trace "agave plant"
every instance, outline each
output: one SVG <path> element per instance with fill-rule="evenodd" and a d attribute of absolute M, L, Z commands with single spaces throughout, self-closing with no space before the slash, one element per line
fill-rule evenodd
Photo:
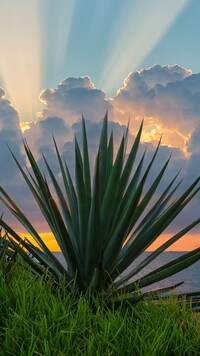
<path fill-rule="evenodd" d="M 159 198 L 155 199 L 155 192 L 167 168 L 170 159 L 168 159 L 156 176 L 151 186 L 144 191 L 148 175 L 151 171 L 159 149 L 159 143 L 151 160 L 144 170 L 145 152 L 136 166 L 135 162 L 137 157 L 143 123 L 140 127 L 128 155 L 127 156 L 128 126 L 125 131 L 116 154 L 114 154 L 113 133 L 108 136 L 108 120 L 106 115 L 103 122 L 93 176 L 91 178 L 88 143 L 85 120 L 82 118 L 82 150 L 75 136 L 75 184 L 67 164 L 62 158 L 55 140 L 54 144 L 63 183 L 64 191 L 61 190 L 60 185 L 47 160 L 43 157 L 49 176 L 57 196 L 54 200 L 46 179 L 40 169 L 27 143 L 24 142 L 25 151 L 32 171 L 27 173 L 12 152 L 13 157 L 57 242 L 67 263 L 66 270 L 49 249 L 31 223 L 5 190 L 1 187 L 1 200 L 4 204 L 21 223 L 39 246 L 35 246 L 26 239 L 22 239 L 1 217 L 0 223 L 7 233 L 9 241 L 37 273 L 43 274 L 45 270 L 57 281 L 64 275 L 67 284 L 73 281 L 79 292 L 84 293 L 92 290 L 108 292 L 115 290 L 134 295 L 137 289 L 150 285 L 174 274 L 186 268 L 200 259 L 200 247 L 193 250 L 138 279 L 137 274 L 160 254 L 200 222 L 200 218 L 193 222 L 167 241 L 126 274 L 122 274 L 161 234 L 196 194 L 200 188 L 198 184 L 200 178 L 196 179 L 188 189 L 178 198 L 174 194 L 182 181 L 177 181 L 178 173 L 169 183 Z M 151 201 L 151 209 L 147 208 Z"/>

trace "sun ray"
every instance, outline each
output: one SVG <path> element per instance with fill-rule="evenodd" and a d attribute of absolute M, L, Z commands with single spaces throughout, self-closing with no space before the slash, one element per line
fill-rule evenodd
<path fill-rule="evenodd" d="M 48 85 L 49 77 L 54 86 L 58 81 L 59 75 L 61 68 L 64 68 L 65 58 L 72 20 L 75 0 L 60 0 L 55 2 L 54 0 L 37 0 L 20 0 L 20 3 L 15 0 L 0 1 L 0 30 L 3 35 L 1 39 L 0 74 L 0 84 L 7 92 L 7 96 L 19 113 L 21 121 L 35 121 L 36 112 L 43 107 L 39 99 L 40 90 L 44 87 L 44 83 Z"/>
<path fill-rule="evenodd" d="M 163 1 L 157 0 L 152 1 L 146 0 L 147 1 L 129 2 L 128 6 L 124 6 L 124 10 L 118 23 L 118 27 L 113 32 L 112 46 L 110 49 L 110 55 L 104 68 L 99 86 L 108 94 L 113 93 L 128 74 L 131 71 L 138 68 L 164 35 L 189 2 L 189 0 L 177 0 L 175 3 L 174 0 Z"/>
<path fill-rule="evenodd" d="M 0 74 L 2 85 L 7 92 L 9 98 L 19 113 L 22 120 L 27 120 L 31 121 L 40 104 L 38 99 L 38 95 L 41 87 L 41 51 L 40 32 L 39 11 L 40 1 L 38 0 L 31 1 L 21 0 L 19 3 L 14 0 L 8 0 L 6 1 L 0 0 L 0 6 L 1 10 L 0 15 L 0 23 L 1 41 Z"/>
<path fill-rule="evenodd" d="M 43 0 L 41 6 L 42 4 L 41 18 L 43 38 L 43 78 L 44 82 L 48 85 L 56 85 L 59 80 L 64 79 L 60 77 L 61 73 L 66 74 L 65 62 L 68 45 L 73 17 L 76 0 Z"/>

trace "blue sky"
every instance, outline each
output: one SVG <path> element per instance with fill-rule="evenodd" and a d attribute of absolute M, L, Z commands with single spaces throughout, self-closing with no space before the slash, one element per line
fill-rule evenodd
<path fill-rule="evenodd" d="M 142 66 L 150 66 L 154 63 L 158 63 L 163 65 L 167 63 L 178 64 L 184 67 L 190 68 L 194 73 L 200 73 L 200 63 L 199 59 L 200 53 L 200 47 L 198 39 L 199 38 L 200 30 L 199 14 L 200 12 L 200 2 L 197 0 L 192 0 L 187 2 L 181 13 L 173 23 L 154 50 L 150 54 L 142 64 Z"/>
<path fill-rule="evenodd" d="M 122 84 L 125 76 L 131 71 L 155 64 L 177 64 L 190 68 L 194 72 L 199 72 L 200 68 L 198 57 L 199 53 L 198 42 L 198 33 L 200 33 L 200 25 L 198 15 L 200 11 L 200 4 L 198 0 L 186 0 L 170 1 L 148 0 L 138 1 L 122 0 L 79 1 L 71 1 L 72 7 L 65 5 L 68 1 L 61 1 L 55 2 L 50 0 L 47 4 L 44 0 L 43 5 L 48 13 L 45 24 L 46 29 L 52 29 L 48 33 L 48 46 L 50 62 L 47 61 L 47 69 L 44 83 L 48 86 L 55 85 L 58 79 L 62 79 L 66 76 L 82 76 L 86 74 L 92 78 L 97 87 L 103 89 L 104 83 L 103 78 L 109 62 L 114 57 L 118 69 L 114 74 L 116 81 L 112 83 L 112 78 L 109 78 L 111 82 L 109 89 L 106 95 L 112 95 Z M 70 25 L 67 31 L 68 42 L 62 48 L 60 56 L 63 60 L 53 75 L 49 75 L 52 60 L 56 57 L 54 45 L 55 36 L 51 42 L 51 34 L 60 33 L 64 43 L 64 32 L 68 26 L 64 22 L 62 31 L 59 25 L 60 11 L 68 11 L 70 7 L 71 16 Z M 125 63 L 121 62 L 124 55 L 129 60 Z M 138 51 L 141 51 L 141 45 L 143 53 L 138 56 Z M 112 77 L 110 73 L 106 73 L 108 77 Z M 148 33 L 153 27 L 152 34 Z M 142 33 L 142 39 L 138 35 Z"/>
<path fill-rule="evenodd" d="M 79 122 L 82 112 L 87 119 L 90 143 L 96 151 L 101 120 L 107 109 L 111 123 L 116 135 L 116 145 L 129 117 L 130 119 L 130 132 L 133 137 L 143 117 L 145 122 L 142 140 L 142 148 L 147 146 L 151 154 L 162 133 L 162 150 L 158 159 L 157 170 L 172 152 L 172 162 L 165 183 L 180 167 L 185 178 L 181 193 L 200 173 L 200 44 L 199 40 L 200 28 L 200 0 L 194 0 L 32 0 L 0 0 L 0 138 L 1 142 L 0 165 L 5 169 L 0 171 L 0 182 L 29 211 L 34 221 L 38 222 L 42 231 L 46 231 L 39 219 L 35 207 L 23 195 L 24 184 L 13 163 L 7 148 L 7 144 L 15 150 L 25 165 L 21 136 L 27 138 L 39 162 L 41 148 L 52 158 L 51 134 L 55 132 L 62 151 L 69 159 L 73 157 L 73 135 L 80 132 Z M 192 206 L 178 221 L 177 228 L 182 226 L 198 215 L 200 200 L 198 195 Z M 197 246 L 197 238 L 193 236 L 193 246 Z"/>
<path fill-rule="evenodd" d="M 113 94 L 122 84 L 125 76 L 131 71 L 155 64 L 177 64 L 192 69 L 193 72 L 200 72 L 200 66 L 198 58 L 199 53 L 198 38 L 200 31 L 200 24 L 199 20 L 200 4 L 198 0 L 159 1 L 145 0 L 141 1 L 119 0 L 82 1 L 72 1 L 73 5 L 69 8 L 72 15 L 70 21 L 69 32 L 67 36 L 68 40 L 62 48 L 62 55 L 63 61 L 59 66 L 57 75 L 61 80 L 66 76 L 82 76 L 86 74 L 91 76 L 97 87 L 101 87 L 102 81 L 102 77 L 109 61 L 113 57 L 118 54 L 116 58 L 117 66 L 121 68 L 115 74 L 117 80 L 106 95 Z M 68 1 L 61 1 L 55 2 L 50 0 L 47 7 L 47 2 L 42 2 L 48 13 L 46 23 L 46 29 L 51 29 L 52 33 L 60 32 L 64 43 L 64 31 L 68 26 L 63 23 L 63 31 L 59 25 L 60 11 L 64 11 L 68 12 L 68 5 L 62 6 Z M 45 84 L 50 85 L 55 85 L 58 79 L 55 72 L 54 75 L 49 75 L 50 71 L 50 65 L 49 63 L 45 80 Z M 51 61 L 55 56 L 51 32 L 48 32 L 49 49 L 52 55 L 46 57 Z M 141 39 L 138 35 L 142 31 L 144 44 L 142 43 L 144 52 L 141 56 L 141 61 L 136 59 L 139 46 Z M 121 60 L 125 51 L 125 57 L 130 59 L 123 70 Z M 155 24 L 152 35 L 149 39 L 149 31 L 152 27 L 153 22 Z M 150 45 L 145 52 L 148 42 L 150 42 Z M 142 30 L 138 29 L 140 25 Z"/>
<path fill-rule="evenodd" d="M 1 39 L 0 84 L 6 91 L 18 110 L 22 120 L 32 121 L 40 105 L 38 99 L 39 92 L 44 88 L 55 87 L 61 80 L 70 76 L 77 77 L 86 75 L 90 76 L 97 87 L 105 91 L 107 97 L 113 96 L 122 85 L 125 78 L 129 72 L 151 66 L 155 64 L 178 64 L 190 69 L 195 73 L 200 72 L 198 35 L 200 31 L 200 24 L 197 17 L 200 12 L 200 2 L 196 0 L 108 0 L 56 0 L 32 0 L 26 1 L 0 0 L 0 28 L 3 39 Z M 19 96 L 19 85 L 26 99 L 24 104 Z"/>

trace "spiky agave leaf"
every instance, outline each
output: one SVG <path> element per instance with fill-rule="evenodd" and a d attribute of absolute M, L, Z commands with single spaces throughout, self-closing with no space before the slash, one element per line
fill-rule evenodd
<path fill-rule="evenodd" d="M 12 269 L 13 265 L 13 262 L 16 260 L 17 252 L 13 246 L 10 242 L 8 238 L 8 233 L 4 233 L 3 235 L 3 230 L 1 227 L 0 234 L 0 274 L 6 276 L 8 272 Z"/>
<path fill-rule="evenodd" d="M 77 288 L 81 293 L 91 289 L 110 292 L 114 287 L 128 295 L 136 290 L 136 286 L 143 287 L 163 279 L 189 266 L 200 258 L 199 248 L 184 255 L 149 274 L 137 280 L 137 273 L 151 262 L 162 252 L 200 222 L 199 218 L 170 239 L 155 251 L 136 267 L 126 276 L 116 281 L 116 277 L 122 273 L 145 249 L 151 245 L 197 193 L 199 189 L 199 178 L 177 199 L 175 193 L 182 181 L 177 181 L 178 173 L 171 181 L 161 195 L 148 211 L 148 206 L 154 197 L 157 188 L 160 183 L 169 163 L 170 158 L 166 161 L 150 187 L 144 192 L 148 177 L 153 168 L 159 149 L 159 143 L 151 160 L 144 171 L 145 152 L 135 167 L 136 159 L 138 152 L 143 123 L 140 127 L 129 153 L 126 153 L 128 134 L 128 127 L 121 140 L 119 147 L 115 155 L 113 148 L 113 132 L 108 136 L 108 119 L 106 114 L 103 122 L 93 177 L 90 172 L 88 140 L 85 121 L 82 117 L 82 137 L 83 145 L 82 150 L 78 141 L 75 136 L 75 184 L 73 181 L 66 162 L 62 159 L 56 142 L 53 137 L 57 157 L 60 168 L 64 192 L 60 187 L 60 183 L 43 155 L 44 161 L 56 194 L 59 205 L 53 198 L 46 180 L 39 168 L 28 144 L 24 142 L 25 150 L 33 173 L 26 173 L 14 155 L 12 154 L 42 213 L 55 237 L 60 247 L 67 264 L 67 270 L 65 270 L 46 245 L 24 214 L 1 186 L 1 200 L 4 204 L 22 224 L 39 245 L 39 249 L 21 239 L 15 231 L 0 217 L 0 223 L 9 234 L 11 243 L 33 268 L 38 269 L 38 273 L 42 273 L 41 265 L 48 269 L 57 280 L 63 273 L 68 284 L 76 277 Z M 35 260 L 30 263 L 30 253 L 39 263 L 39 267 L 35 267 Z M 19 246 L 19 242 L 23 248 L 23 253 Z M 24 250 L 29 252 L 28 258 Z M 133 276 L 137 281 L 132 282 Z M 138 299 L 137 294 L 134 299 Z"/>
<path fill-rule="evenodd" d="M 0 261 L 3 261 L 8 251 L 9 245 L 9 244 L 6 238 L 6 234 L 2 237 L 0 233 Z"/>

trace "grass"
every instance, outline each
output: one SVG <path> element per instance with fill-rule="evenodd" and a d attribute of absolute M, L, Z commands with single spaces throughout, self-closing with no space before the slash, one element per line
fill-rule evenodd
<path fill-rule="evenodd" d="M 0 276 L 0 355 L 26 356 L 39 355 L 44 356 L 89 355 L 140 355 L 144 356 L 163 355 L 198 355 L 200 347 L 200 325 L 192 316 L 192 311 L 187 309 L 184 303 L 179 307 L 174 298 L 156 305 L 153 301 L 143 301 L 135 305 L 131 305 L 127 302 L 108 308 L 103 300 L 98 297 L 91 299 L 83 297 L 76 299 L 72 292 L 68 293 L 64 287 L 55 290 L 50 282 L 45 282 L 45 278 L 35 277 L 19 262 L 6 277 Z"/>

